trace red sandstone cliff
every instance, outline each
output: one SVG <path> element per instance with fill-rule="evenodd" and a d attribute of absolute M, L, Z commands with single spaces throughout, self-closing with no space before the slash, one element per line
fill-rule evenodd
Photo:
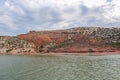
<path fill-rule="evenodd" d="M 83 53 L 84 52 L 111 52 L 120 51 L 120 47 L 119 43 L 120 39 L 120 34 L 116 33 L 117 31 L 120 32 L 120 31 L 119 27 L 118 29 L 114 28 L 116 29 L 111 28 L 113 29 L 105 28 L 75 28 L 71 29 L 63 30 L 45 31 L 32 31 L 26 34 L 22 34 L 17 36 L 18 38 L 32 42 L 36 45 L 36 51 L 39 52 L 45 51 L 56 52 L 69 52 L 67 53 L 74 52 L 79 53 L 79 52 Z M 109 32 L 112 31 L 111 33 Z M 113 32 L 114 31 L 116 32 Z"/>

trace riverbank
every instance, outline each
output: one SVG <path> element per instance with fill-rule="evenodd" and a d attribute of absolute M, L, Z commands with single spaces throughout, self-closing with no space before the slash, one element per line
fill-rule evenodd
<path fill-rule="evenodd" d="M 120 53 L 120 51 L 115 51 L 117 52 L 94 52 L 80 53 L 59 53 L 61 52 L 57 53 L 53 52 L 45 53 L 24 53 L 26 54 L 22 53 L 16 54 L 8 53 L 4 53 L 0 54 L 1 55 L 19 55 L 17 56 L 22 55 L 36 56 L 53 56 L 66 55 L 71 55 L 84 56 L 98 56 L 111 55 L 119 55 Z"/>

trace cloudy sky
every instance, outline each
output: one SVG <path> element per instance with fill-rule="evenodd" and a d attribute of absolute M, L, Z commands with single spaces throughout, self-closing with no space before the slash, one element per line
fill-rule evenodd
<path fill-rule="evenodd" d="M 26 33 L 31 30 L 43 30 L 62 29 L 71 28 L 75 27 L 86 26 L 91 26 L 110 27 L 120 27 L 120 0 L 0 0 L 0 35 L 16 35 L 22 33 Z"/>

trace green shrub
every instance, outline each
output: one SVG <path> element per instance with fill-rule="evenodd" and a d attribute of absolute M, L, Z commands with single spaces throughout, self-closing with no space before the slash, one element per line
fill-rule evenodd
<path fill-rule="evenodd" d="M 8 53 L 14 49 L 7 49 L 6 52 Z"/>
<path fill-rule="evenodd" d="M 109 43 L 111 46 L 118 48 L 120 48 L 120 42 L 113 42 Z"/>

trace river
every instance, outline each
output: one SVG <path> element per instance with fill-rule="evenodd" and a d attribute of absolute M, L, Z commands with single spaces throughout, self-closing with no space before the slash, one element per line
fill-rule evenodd
<path fill-rule="evenodd" d="M 120 55 L 116 55 L 98 56 L 78 56 L 70 55 L 52 56 L 21 56 L 5 55 L 1 55 L 0 58 L 0 80 L 120 80 Z"/>

